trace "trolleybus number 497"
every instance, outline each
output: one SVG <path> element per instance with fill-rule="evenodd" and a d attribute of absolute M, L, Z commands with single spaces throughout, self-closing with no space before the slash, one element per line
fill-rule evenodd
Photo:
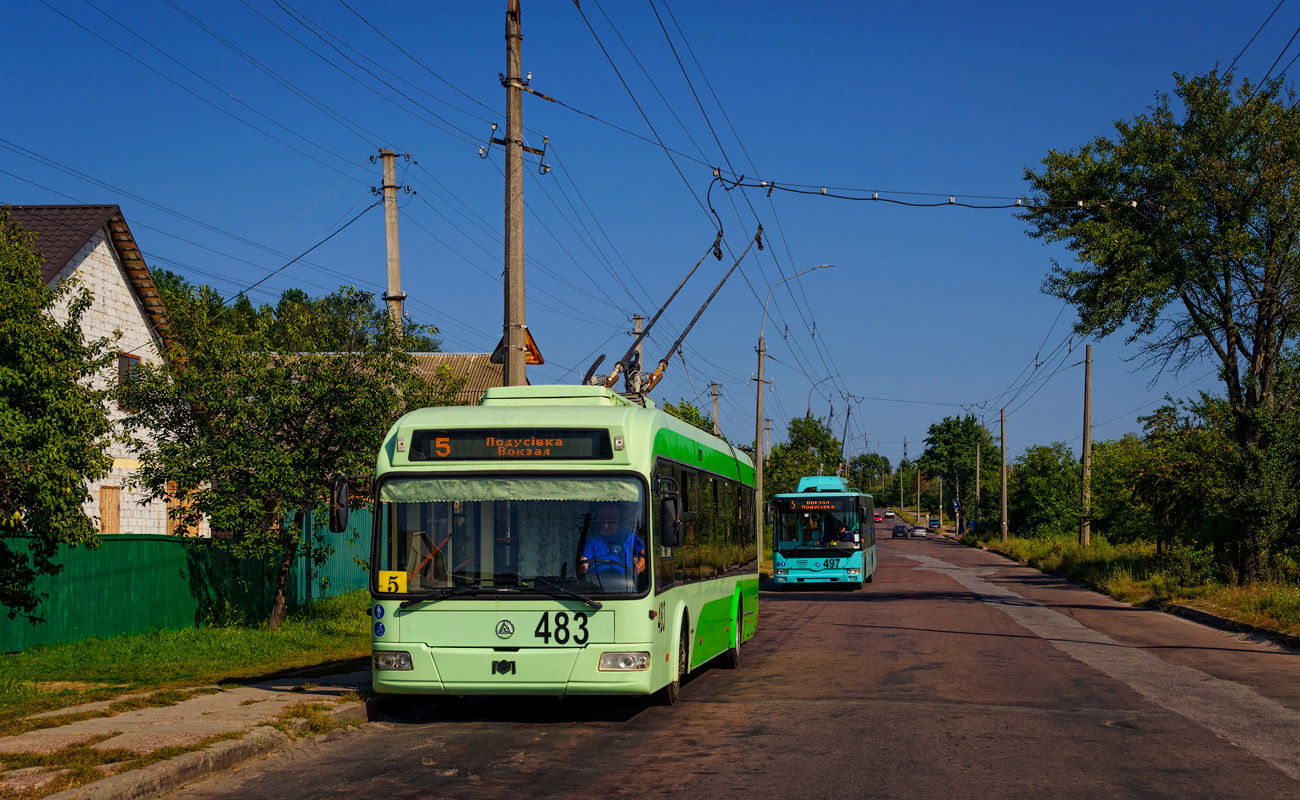
<path fill-rule="evenodd" d="M 533 633 L 536 638 L 542 638 L 545 644 L 550 644 L 552 638 L 560 645 L 568 644 L 570 640 L 577 645 L 585 645 L 590 637 L 587 625 L 588 615 L 582 612 L 576 612 L 571 616 L 566 612 L 542 613 L 541 618 Z M 576 626 L 576 630 L 571 631 L 569 626 L 572 621 Z M 550 619 L 554 615 L 554 626 Z"/>

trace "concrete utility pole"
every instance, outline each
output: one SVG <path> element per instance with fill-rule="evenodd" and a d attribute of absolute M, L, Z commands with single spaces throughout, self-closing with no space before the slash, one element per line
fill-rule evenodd
<path fill-rule="evenodd" d="M 921 516 L 920 498 L 921 476 L 921 472 L 918 464 L 916 468 L 916 501 L 915 512 L 918 522 Z"/>
<path fill-rule="evenodd" d="M 1005 430 L 1005 407 L 1000 412 L 1001 436 L 1000 442 L 1001 446 L 1001 469 L 1000 473 L 1001 511 L 1000 531 L 1001 541 L 1007 541 L 1008 535 L 1007 487 L 1006 443 Z"/>
<path fill-rule="evenodd" d="M 944 509 L 943 503 L 942 480 L 942 476 L 938 476 L 938 497 L 939 511 L 938 516 L 940 520 L 940 524 L 942 524 L 942 520 Z"/>
<path fill-rule="evenodd" d="M 980 444 L 977 440 L 976 453 L 976 465 L 975 478 L 976 482 L 975 495 L 974 514 L 973 519 L 977 524 L 980 519 L 980 493 L 981 485 L 980 462 Z"/>
<path fill-rule="evenodd" d="M 387 291 L 383 298 L 387 304 L 390 316 L 400 332 L 403 327 L 405 294 L 401 291 L 399 239 L 398 234 L 398 213 L 396 197 L 395 152 L 388 149 L 380 149 L 379 153 L 383 163 L 383 176 L 382 193 L 385 211 L 386 248 L 387 256 Z"/>
<path fill-rule="evenodd" d="M 770 459 L 771 443 L 771 419 L 765 419 L 766 444 L 765 451 L 766 457 Z"/>
<path fill-rule="evenodd" d="M 635 350 L 636 356 L 636 374 L 632 377 L 630 390 L 639 393 L 641 389 L 641 378 L 643 359 L 643 346 L 642 337 L 644 316 L 638 314 L 633 316 L 634 328 L 634 333 L 636 344 Z"/>
<path fill-rule="evenodd" d="M 712 407 L 713 433 L 716 437 L 720 432 L 718 422 L 718 393 L 719 384 L 711 382 L 712 392 Z"/>
<path fill-rule="evenodd" d="M 522 132 L 521 17 L 519 0 L 507 0 L 506 40 L 507 44 L 507 72 L 503 82 L 507 92 L 506 133 L 503 144 L 505 155 L 505 210 L 504 345 L 503 385 L 519 386 L 527 384 L 524 253 L 523 152 Z"/>
<path fill-rule="evenodd" d="M 1090 487 L 1091 465 L 1091 388 L 1092 346 L 1087 344 L 1085 360 L 1085 376 L 1083 438 L 1081 461 L 1082 467 L 1082 488 L 1079 542 L 1082 547 L 1090 546 Z"/>

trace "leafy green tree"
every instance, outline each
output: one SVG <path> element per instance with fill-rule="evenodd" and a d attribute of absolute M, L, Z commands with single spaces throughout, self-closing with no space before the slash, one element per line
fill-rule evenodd
<path fill-rule="evenodd" d="M 1138 490 L 1139 483 L 1150 473 L 1152 453 L 1147 444 L 1134 434 L 1129 434 L 1117 440 L 1100 441 L 1093 444 L 1091 476 L 1091 517 L 1092 529 L 1106 536 L 1111 542 L 1121 543 L 1149 540 L 1159 535 L 1151 504 Z"/>
<path fill-rule="evenodd" d="M 0 209 L 0 599 L 12 620 L 20 613 L 33 620 L 43 595 L 32 587 L 37 576 L 58 574 L 62 567 L 53 560 L 61 545 L 94 547 L 99 542 L 95 525 L 82 508 L 90 498 L 86 484 L 108 474 L 112 461 L 107 452 L 110 424 L 106 407 L 108 390 L 96 388 L 87 380 L 109 367 L 114 357 L 108 339 L 84 340 L 80 321 L 92 302 L 90 293 L 65 280 L 51 289 L 41 278 L 42 257 L 34 247 L 34 235 L 8 222 L 9 212 Z M 54 311 L 65 307 L 65 322 L 57 321 Z"/>
<path fill-rule="evenodd" d="M 774 445 L 764 473 L 764 486 L 765 502 L 775 494 L 795 491 L 800 477 L 831 473 L 840 462 L 842 450 L 840 440 L 834 437 L 828 424 L 823 418 L 795 417 L 790 420 L 785 441 Z"/>
<path fill-rule="evenodd" d="M 1300 115 L 1294 91 L 1284 91 L 1282 78 L 1253 86 L 1247 79 L 1234 91 L 1233 75 L 1216 71 L 1193 76 L 1175 75 L 1177 102 L 1161 93 L 1147 113 L 1116 123 L 1114 137 L 1098 137 L 1070 152 L 1048 151 L 1041 170 L 1025 170 L 1034 193 L 1024 218 L 1031 224 L 1030 235 L 1048 242 L 1062 242 L 1076 254 L 1077 266 L 1055 265 L 1045 282 L 1045 291 L 1072 304 L 1078 313 L 1076 332 L 1101 338 L 1128 326 L 1128 342 L 1138 342 L 1146 365 L 1177 370 L 1208 357 L 1217 363 L 1225 386 L 1231 440 L 1239 451 L 1230 463 L 1235 490 L 1228 502 L 1241 523 L 1235 535 L 1240 578 L 1254 581 L 1287 524 L 1281 517 L 1293 488 L 1287 481 L 1287 459 L 1269 455 L 1270 447 L 1289 444 L 1279 438 L 1300 398 L 1294 355 L 1300 299 L 1297 283 L 1300 249 Z"/>
<path fill-rule="evenodd" d="M 284 305 L 280 315 L 267 307 L 239 317 L 235 325 L 214 324 L 223 311 L 214 308 L 210 289 L 202 287 L 168 298 L 174 343 L 167 364 L 143 368 L 131 394 L 135 411 L 126 422 L 138 436 L 135 447 L 141 461 L 138 482 L 153 499 L 173 495 L 176 518 L 194 531 L 204 517 L 219 536 L 212 541 L 239 558 L 266 558 L 273 567 L 274 600 L 269 623 L 274 631 L 284 620 L 289 570 L 303 548 L 314 561 L 324 557 L 329 547 L 324 531 L 313 530 L 305 543 L 298 534 L 304 511 L 321 520 L 328 505 L 326 486 L 332 475 L 369 473 L 385 433 L 400 413 L 415 407 L 452 404 L 459 385 L 447 372 L 431 383 L 417 376 L 407 340 L 384 314 L 373 315 L 370 295 L 346 287 L 321 303 Z"/>
<path fill-rule="evenodd" d="M 692 425 L 706 432 L 712 434 L 714 430 L 714 421 L 712 417 L 706 414 L 696 406 L 688 401 L 683 399 L 676 405 L 667 402 L 663 403 L 662 409 L 667 413 Z M 725 441 L 726 437 L 719 433 L 719 437 Z"/>
<path fill-rule="evenodd" d="M 855 456 L 849 461 L 848 472 L 850 485 L 861 489 L 870 492 L 887 483 L 892 473 L 890 462 L 888 458 L 877 453 L 863 453 Z"/>
<path fill-rule="evenodd" d="M 1068 535 L 1075 530 L 1079 519 L 1081 496 L 1081 470 L 1068 446 L 1059 442 L 1048 446 L 1041 445 L 1031 447 L 1016 461 L 1008 483 L 1008 525 L 1018 536 L 1053 536 Z"/>
<path fill-rule="evenodd" d="M 994 485 L 990 480 L 996 481 L 997 472 L 995 444 L 991 435 L 972 413 L 961 417 L 946 417 L 940 422 L 931 425 L 926 438 L 926 448 L 921 458 L 922 468 L 928 476 L 944 478 L 943 495 L 950 510 L 952 500 L 957 500 L 965 517 L 969 518 L 974 515 L 977 465 L 981 474 L 981 488 Z M 938 508 L 937 490 L 930 508 Z M 980 498 L 982 504 L 988 498 Z"/>

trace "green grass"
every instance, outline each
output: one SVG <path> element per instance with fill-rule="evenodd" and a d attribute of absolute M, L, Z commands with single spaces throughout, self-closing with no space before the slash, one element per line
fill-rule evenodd
<path fill-rule="evenodd" d="M 16 654 L 0 655 L 0 728 L 30 714 L 91 702 L 111 700 L 123 694 L 151 693 L 161 703 L 174 695 L 158 695 L 159 690 L 217 684 L 250 682 L 273 674 L 366 657 L 370 654 L 369 594 L 363 590 L 340 597 L 318 600 L 289 616 L 279 632 L 271 632 L 265 625 L 224 627 L 164 631 L 40 647 Z"/>
<path fill-rule="evenodd" d="M 1253 626 L 1300 637 L 1300 586 L 1284 582 L 1263 582 L 1241 586 L 1215 579 L 1213 566 L 1205 554 L 1185 549 L 1171 548 L 1159 559 L 1154 543 L 1112 545 L 1104 537 L 1094 535 L 1088 548 L 1081 547 L 1075 539 L 1032 538 L 1010 538 L 1004 543 L 994 535 L 986 538 L 965 537 L 963 543 L 1003 553 L 1018 561 L 1098 589 L 1118 599 L 1137 605 L 1159 606 L 1170 603 L 1195 607 Z"/>

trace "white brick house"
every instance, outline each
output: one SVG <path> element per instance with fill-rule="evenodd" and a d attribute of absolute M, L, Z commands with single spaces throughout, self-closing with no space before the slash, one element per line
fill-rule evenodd
<path fill-rule="evenodd" d="M 122 334 L 114 347 L 119 350 L 116 372 L 96 378 L 99 385 L 128 378 L 133 363 L 159 363 L 163 356 L 167 324 L 165 309 L 137 245 L 118 205 L 62 205 L 58 206 L 10 206 L 10 220 L 37 234 L 35 245 L 43 256 L 42 277 L 50 286 L 75 275 L 79 286 L 90 291 L 94 302 L 81 319 L 83 335 L 88 340 Z M 115 442 L 108 448 L 114 464 L 108 476 L 89 484 L 90 500 L 84 507 L 87 515 L 98 520 L 101 533 L 106 535 L 132 533 L 155 534 L 177 534 L 168 517 L 166 501 L 145 502 L 140 493 L 127 485 L 126 479 L 140 464 L 124 446 Z M 109 417 L 115 422 L 126 415 L 113 404 Z M 66 310 L 55 310 L 56 316 L 66 320 Z"/>

